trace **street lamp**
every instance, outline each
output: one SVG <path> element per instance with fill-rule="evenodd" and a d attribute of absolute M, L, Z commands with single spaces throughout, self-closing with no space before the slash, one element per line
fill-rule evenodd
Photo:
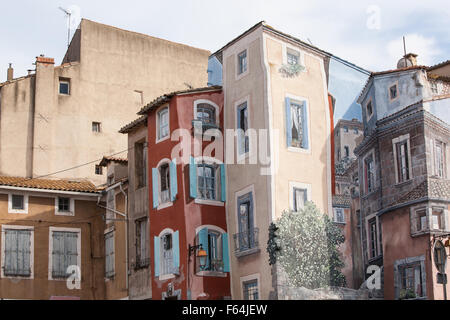
<path fill-rule="evenodd" d="M 199 259 L 200 266 L 203 271 L 204 267 L 205 269 L 207 257 L 207 251 L 202 248 L 202 244 L 194 246 L 189 245 L 189 257 L 197 250 L 196 258 L 197 256 Z"/>

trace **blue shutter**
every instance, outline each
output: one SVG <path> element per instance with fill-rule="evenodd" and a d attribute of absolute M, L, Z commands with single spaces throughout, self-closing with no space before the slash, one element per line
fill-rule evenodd
<path fill-rule="evenodd" d="M 224 272 L 230 272 L 229 250 L 228 245 L 228 235 L 227 233 L 223 233 L 222 236 L 222 256 L 224 268 Z"/>
<path fill-rule="evenodd" d="M 173 159 L 171 163 L 170 164 L 170 185 L 171 201 L 173 201 L 176 199 L 177 191 L 177 170 L 176 159 Z"/>
<path fill-rule="evenodd" d="M 160 238 L 155 236 L 154 239 L 154 275 L 155 277 L 159 277 L 160 273 Z"/>
<path fill-rule="evenodd" d="M 290 105 L 290 98 L 286 97 L 285 100 L 286 120 L 286 137 L 287 145 L 289 148 L 292 144 L 292 130 L 291 125 L 292 123 Z"/>
<path fill-rule="evenodd" d="M 224 202 L 226 201 L 226 168 L 225 164 L 221 164 L 220 166 L 221 192 L 221 201 Z"/>
<path fill-rule="evenodd" d="M 196 197 L 197 199 L 197 167 L 195 161 L 195 160 L 191 155 L 190 160 L 189 174 L 190 180 L 190 197 L 195 199 Z"/>
<path fill-rule="evenodd" d="M 171 273 L 178 274 L 179 274 L 180 262 L 180 255 L 179 236 L 179 231 L 175 231 L 172 236 L 172 242 L 173 262 L 173 272 Z"/>
<path fill-rule="evenodd" d="M 209 265 L 209 258 L 208 233 L 208 229 L 206 228 L 204 228 L 199 231 L 198 236 L 199 240 L 199 244 L 201 244 L 203 249 L 206 251 L 207 255 L 206 264 L 206 269 Z"/>
<path fill-rule="evenodd" d="M 158 169 L 156 168 L 152 168 L 152 180 L 153 198 L 153 208 L 157 208 L 159 204 L 159 198 L 158 200 L 159 193 L 158 174 Z"/>
<path fill-rule="evenodd" d="M 303 102 L 302 111 L 302 118 L 303 124 L 302 122 L 303 133 L 303 137 L 302 146 L 304 149 L 308 149 L 309 147 L 308 127 L 307 109 L 307 105 L 306 102 Z"/>

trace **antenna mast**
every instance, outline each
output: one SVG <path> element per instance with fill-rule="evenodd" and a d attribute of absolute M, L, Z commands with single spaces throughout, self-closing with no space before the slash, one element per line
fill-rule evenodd
<path fill-rule="evenodd" d="M 403 41 L 404 51 L 404 55 L 405 67 L 407 67 L 406 51 L 406 47 L 405 36 L 403 36 Z"/>
<path fill-rule="evenodd" d="M 59 9 L 65 13 L 68 18 L 68 35 L 67 44 L 68 42 L 67 46 L 69 47 L 70 43 L 70 31 L 71 19 L 71 15 L 72 13 L 65 9 L 61 7 L 58 7 Z"/>

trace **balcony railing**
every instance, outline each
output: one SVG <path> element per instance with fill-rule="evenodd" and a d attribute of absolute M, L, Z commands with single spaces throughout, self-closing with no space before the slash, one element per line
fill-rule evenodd
<path fill-rule="evenodd" d="M 139 269 L 148 267 L 150 264 L 150 258 L 143 258 L 137 257 L 136 260 L 135 269 Z"/>
<path fill-rule="evenodd" d="M 224 272 L 224 264 L 222 259 L 214 259 L 210 261 L 209 260 L 209 264 L 203 267 L 201 267 L 199 258 L 197 258 L 197 272 L 203 271 L 218 272 Z"/>
<path fill-rule="evenodd" d="M 256 228 L 251 229 L 251 230 L 235 234 L 234 235 L 235 254 L 237 257 L 259 252 L 259 243 L 258 239 L 259 235 L 259 230 L 260 229 Z"/>

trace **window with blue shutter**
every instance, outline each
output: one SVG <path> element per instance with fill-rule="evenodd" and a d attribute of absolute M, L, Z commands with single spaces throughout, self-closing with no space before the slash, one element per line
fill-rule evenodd
<path fill-rule="evenodd" d="M 152 185 L 153 203 L 153 208 L 157 208 L 159 204 L 159 193 L 158 174 L 158 169 L 156 168 L 152 168 Z"/>
<path fill-rule="evenodd" d="M 204 266 L 203 270 L 206 270 L 209 265 L 209 255 L 208 248 L 209 250 L 208 239 L 208 228 L 204 227 L 206 228 L 202 228 L 198 233 L 198 239 L 199 243 L 202 247 L 202 249 L 206 251 L 207 255 L 205 267 Z"/>
<path fill-rule="evenodd" d="M 221 194 L 221 201 L 224 202 L 226 201 L 226 168 L 225 164 L 221 164 L 220 166 L 220 170 Z"/>
<path fill-rule="evenodd" d="M 175 201 L 177 193 L 177 170 L 176 159 L 173 159 L 170 164 L 170 187 L 171 201 Z"/>
<path fill-rule="evenodd" d="M 52 253 L 52 278 L 66 278 L 70 275 L 66 272 L 68 267 L 74 265 L 78 265 L 77 261 L 78 255 L 78 251 L 77 244 L 79 235 L 75 232 L 55 231 L 52 234 L 52 240 L 53 244 Z"/>
<path fill-rule="evenodd" d="M 229 254 L 228 239 L 228 235 L 227 233 L 223 233 L 222 236 L 222 251 L 223 267 L 223 271 L 226 272 L 230 272 L 230 265 Z"/>
<path fill-rule="evenodd" d="M 180 264 L 180 252 L 179 235 L 179 231 L 175 231 L 172 235 L 172 245 L 173 265 L 173 269 L 172 273 L 175 274 L 179 274 Z"/>
<path fill-rule="evenodd" d="M 4 272 L 5 276 L 20 276 L 27 277 L 31 275 L 31 238 L 32 230 L 27 230 L 5 229 L 5 248 L 4 257 L 5 261 L 4 266 Z"/>
<path fill-rule="evenodd" d="M 154 275 L 155 277 L 159 277 L 160 273 L 160 249 L 161 251 L 160 244 L 160 238 L 155 236 L 154 239 L 154 259 L 153 257 L 154 265 Z"/>
<path fill-rule="evenodd" d="M 196 197 L 197 199 L 197 166 L 194 158 L 191 155 L 190 160 L 189 168 L 190 192 L 190 197 L 195 199 Z"/>
<path fill-rule="evenodd" d="M 286 126 L 286 136 L 287 146 L 290 147 L 292 143 L 292 133 L 291 129 L 292 123 L 291 117 L 290 98 L 286 97 L 285 100 L 285 106 Z"/>

